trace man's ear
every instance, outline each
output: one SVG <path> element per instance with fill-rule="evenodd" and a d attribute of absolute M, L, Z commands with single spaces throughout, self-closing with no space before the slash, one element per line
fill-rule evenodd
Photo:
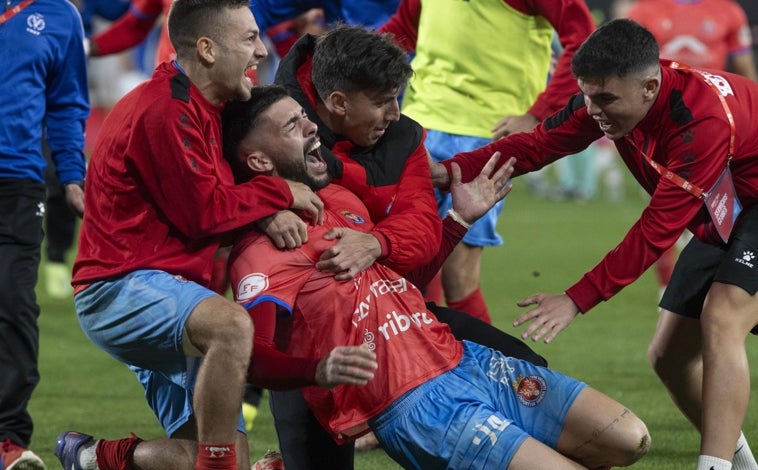
<path fill-rule="evenodd" d="M 248 153 L 245 157 L 246 164 L 253 172 L 260 173 L 271 174 L 274 170 L 273 162 L 269 156 L 260 151 L 255 151 Z"/>
<path fill-rule="evenodd" d="M 348 99 L 345 93 L 338 91 L 333 91 L 327 98 L 325 104 L 330 113 L 342 116 L 346 115 L 346 103 Z"/>
<path fill-rule="evenodd" d="M 646 100 L 651 100 L 655 98 L 660 88 L 660 83 L 661 81 L 660 76 L 651 76 L 646 78 L 643 84 L 644 89 L 643 94 Z"/>
<path fill-rule="evenodd" d="M 202 61 L 206 63 L 211 64 L 215 63 L 215 56 L 217 52 L 217 47 L 213 40 L 204 36 L 199 38 L 196 42 L 196 49 L 199 57 Z"/>

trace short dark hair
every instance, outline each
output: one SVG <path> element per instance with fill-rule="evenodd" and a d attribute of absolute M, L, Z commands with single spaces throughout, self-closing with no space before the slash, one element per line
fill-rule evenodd
<path fill-rule="evenodd" d="M 413 73 L 406 53 L 395 44 L 392 35 L 378 33 L 359 26 L 348 26 L 341 23 L 317 39 L 313 57 L 312 80 L 320 98 L 324 101 L 333 91 L 350 92 L 386 92 L 395 90 L 404 86 Z"/>
<path fill-rule="evenodd" d="M 252 172 L 239 157 L 239 148 L 242 142 L 257 124 L 260 116 L 274 104 L 289 95 L 286 89 L 277 85 L 252 87 L 250 100 L 244 101 L 232 101 L 227 103 L 221 113 L 222 131 L 222 145 L 224 157 L 230 164 L 234 170 L 236 182 L 246 181 L 252 176 Z"/>
<path fill-rule="evenodd" d="M 580 78 L 617 76 L 622 77 L 659 65 L 659 46 L 652 33 L 639 24 L 629 19 L 616 19 L 605 24 L 596 29 L 584 42 L 572 57 L 571 68 L 575 77 Z"/>
<path fill-rule="evenodd" d="M 198 38 L 205 36 L 218 42 L 227 21 L 226 10 L 249 7 L 249 0 L 174 0 L 171 5 L 167 22 L 170 42 L 179 56 L 188 49 L 194 48 Z"/>

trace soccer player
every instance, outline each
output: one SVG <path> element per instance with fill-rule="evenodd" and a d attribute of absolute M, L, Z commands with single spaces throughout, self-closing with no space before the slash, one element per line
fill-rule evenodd
<path fill-rule="evenodd" d="M 80 217 L 84 209 L 83 181 L 85 176 L 84 129 L 89 110 L 82 21 L 73 4 L 53 0 L 6 0 L 0 12 L 0 34 L 2 38 L 0 80 L 4 84 L 0 99 L 3 123 L 0 135 L 0 284 L 0 470 L 15 469 L 39 470 L 45 468 L 43 461 L 29 448 L 34 426 L 27 405 L 40 378 L 38 366 L 39 338 L 38 318 L 40 310 L 35 293 L 40 263 L 45 209 L 45 169 L 47 164 L 42 151 L 44 138 L 48 143 L 64 202 Z"/>
<path fill-rule="evenodd" d="M 311 120 L 319 124 L 318 132 L 324 149 L 322 153 L 335 182 L 358 194 L 368 207 L 375 225 L 369 233 L 339 230 L 339 240 L 322 254 L 318 266 L 320 270 L 333 272 L 341 280 L 349 279 L 377 260 L 403 274 L 415 270 L 456 246 L 468 229 L 454 210 L 440 223 L 430 178 L 424 128 L 399 112 L 398 95 L 412 73 L 405 52 L 397 46 L 389 35 L 376 33 L 363 28 L 342 25 L 319 37 L 307 35 L 298 42 L 280 64 L 275 81 L 285 86 L 306 112 Z M 271 392 L 270 401 L 275 417 L 285 464 L 302 468 L 319 468 L 319 460 L 332 468 L 351 469 L 353 465 L 352 445 L 336 447 L 328 436 L 318 439 L 315 434 L 324 434 L 321 426 L 307 426 L 297 410 L 309 413 L 298 391 Z M 468 339 L 540 365 L 546 365 L 545 361 L 520 341 L 469 315 L 434 305 L 429 305 L 439 320 L 448 324 L 458 339 Z"/>
<path fill-rule="evenodd" d="M 305 229 L 305 223 L 290 224 L 276 216 L 277 211 L 290 208 L 303 210 L 317 221 L 321 218 L 322 201 L 305 185 L 273 177 L 264 177 L 236 186 L 229 164 L 222 158 L 220 111 L 226 101 L 250 99 L 251 80 L 246 76 L 267 54 L 246 0 L 174 0 L 167 21 L 177 60 L 160 64 L 150 79 L 119 100 L 104 122 L 90 162 L 85 194 L 87 214 L 83 220 L 78 255 L 74 266 L 75 306 L 81 327 L 96 345 L 134 370 L 145 390 L 146 399 L 170 438 L 148 441 L 132 438 L 113 441 L 98 440 L 81 433 L 67 432 L 60 435 L 55 451 L 65 469 L 160 468 L 232 469 L 249 467 L 248 448 L 240 411 L 252 340 L 252 323 L 243 309 L 208 288 L 215 251 L 231 231 L 266 218 L 268 234 L 273 226 L 286 226 L 284 231 Z"/>
<path fill-rule="evenodd" d="M 250 231 L 233 248 L 230 271 L 235 299 L 249 311 L 257 327 L 249 378 L 268 388 L 304 387 L 303 393 L 320 421 L 338 441 L 350 441 L 372 428 L 387 453 L 405 468 L 456 468 L 573 469 L 631 465 L 645 454 L 651 441 L 644 425 L 629 409 L 578 381 L 471 342 L 460 342 L 426 308 L 420 291 L 404 277 L 377 262 L 350 280 L 342 281 L 316 268 L 320 254 L 335 242 L 322 236 L 336 227 L 369 232 L 373 226 L 367 206 L 349 190 L 333 184 L 320 153 L 317 126 L 309 120 L 303 108 L 280 87 L 253 89 L 253 97 L 248 103 L 232 103 L 224 110 L 225 152 L 240 181 L 263 173 L 305 182 L 320 194 L 325 204 L 324 226 L 309 225 L 309 242 L 294 250 L 279 250 L 268 237 Z M 508 163 L 488 179 L 494 160 L 483 172 L 495 195 L 477 215 L 506 194 L 503 188 L 511 171 Z"/>
<path fill-rule="evenodd" d="M 603 135 L 613 140 L 622 159 L 641 186 L 651 195 L 650 203 L 619 245 L 562 295 L 535 294 L 520 301 L 521 306 L 537 305 L 515 319 L 515 326 L 530 323 L 521 336 L 550 342 L 581 312 L 586 312 L 638 278 L 688 228 L 695 236 L 681 254 L 661 303 L 662 311 L 654 337 L 662 361 L 677 361 L 684 366 L 679 378 L 664 383 L 676 402 L 690 402 L 688 417 L 702 433 L 698 470 L 718 470 L 731 468 L 750 394 L 749 373 L 745 350 L 745 338 L 758 323 L 757 280 L 752 259 L 758 248 L 755 225 L 758 221 L 758 134 L 754 133 L 753 115 L 758 97 L 758 84 L 744 77 L 711 69 L 691 69 L 685 65 L 659 59 L 659 45 L 649 31 L 632 20 L 614 20 L 599 28 L 584 42 L 571 61 L 581 91 L 560 111 L 529 133 L 514 135 L 434 167 L 433 175 L 439 187 L 445 187 L 452 161 L 460 165 L 465 181 L 477 175 L 494 150 L 517 158 L 515 175 L 535 170 L 563 156 L 579 151 Z M 741 442 L 739 452 L 748 452 L 746 442 Z"/>

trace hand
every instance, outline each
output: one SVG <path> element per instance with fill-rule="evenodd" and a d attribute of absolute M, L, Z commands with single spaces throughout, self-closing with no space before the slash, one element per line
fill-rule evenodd
<path fill-rule="evenodd" d="M 315 377 L 317 385 L 324 388 L 332 388 L 341 384 L 358 385 L 364 385 L 374 378 L 374 372 L 378 367 L 375 354 L 365 345 L 359 346 L 338 346 L 331 350 L 329 355 L 318 363 Z"/>
<path fill-rule="evenodd" d="M 307 242 L 307 225 L 299 216 L 288 210 L 285 210 L 259 220 L 256 223 L 258 229 L 266 234 L 274 243 L 278 249 L 291 249 L 296 248 Z"/>
<path fill-rule="evenodd" d="M 293 196 L 293 202 L 291 208 L 305 211 L 310 217 L 313 223 L 319 225 L 323 224 L 323 203 L 319 197 L 306 185 L 302 183 L 285 180 L 286 181 Z"/>
<path fill-rule="evenodd" d="M 459 166 L 455 163 L 451 163 L 452 179 L 450 186 L 453 208 L 467 223 L 472 224 L 509 193 L 512 187 L 509 181 L 516 159 L 512 157 L 493 173 L 494 168 L 500 157 L 500 152 L 495 152 L 476 178 L 465 184 L 461 184 L 461 172 Z"/>
<path fill-rule="evenodd" d="M 497 140 L 501 138 L 515 133 L 529 131 L 531 130 L 539 124 L 539 119 L 528 113 L 521 115 L 516 115 L 506 116 L 497 123 L 495 125 L 491 130 L 493 133 L 493 140 Z"/>
<path fill-rule="evenodd" d="M 374 235 L 342 227 L 330 229 L 323 237 L 328 240 L 340 239 L 321 254 L 320 261 L 316 263 L 316 270 L 336 273 L 335 280 L 349 280 L 370 266 L 381 254 L 381 245 Z"/>
<path fill-rule="evenodd" d="M 544 336 L 544 342 L 549 343 L 563 330 L 570 324 L 579 312 L 578 308 L 567 294 L 550 295 L 546 294 L 537 294 L 517 302 L 517 306 L 524 307 L 531 305 L 538 305 L 537 307 L 522 314 L 514 321 L 513 326 L 517 327 L 533 319 L 533 323 L 521 334 L 522 339 L 528 339 L 531 335 L 532 340 L 537 341 Z"/>
<path fill-rule="evenodd" d="M 79 184 L 64 184 L 65 197 L 68 205 L 77 216 L 81 218 L 84 213 L 84 192 L 82 188 Z"/>

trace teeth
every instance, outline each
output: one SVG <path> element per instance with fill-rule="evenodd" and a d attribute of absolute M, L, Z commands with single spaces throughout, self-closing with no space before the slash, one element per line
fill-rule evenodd
<path fill-rule="evenodd" d="M 307 153 L 313 152 L 314 151 L 319 148 L 320 148 L 321 144 L 320 141 L 317 141 L 309 148 Z"/>

